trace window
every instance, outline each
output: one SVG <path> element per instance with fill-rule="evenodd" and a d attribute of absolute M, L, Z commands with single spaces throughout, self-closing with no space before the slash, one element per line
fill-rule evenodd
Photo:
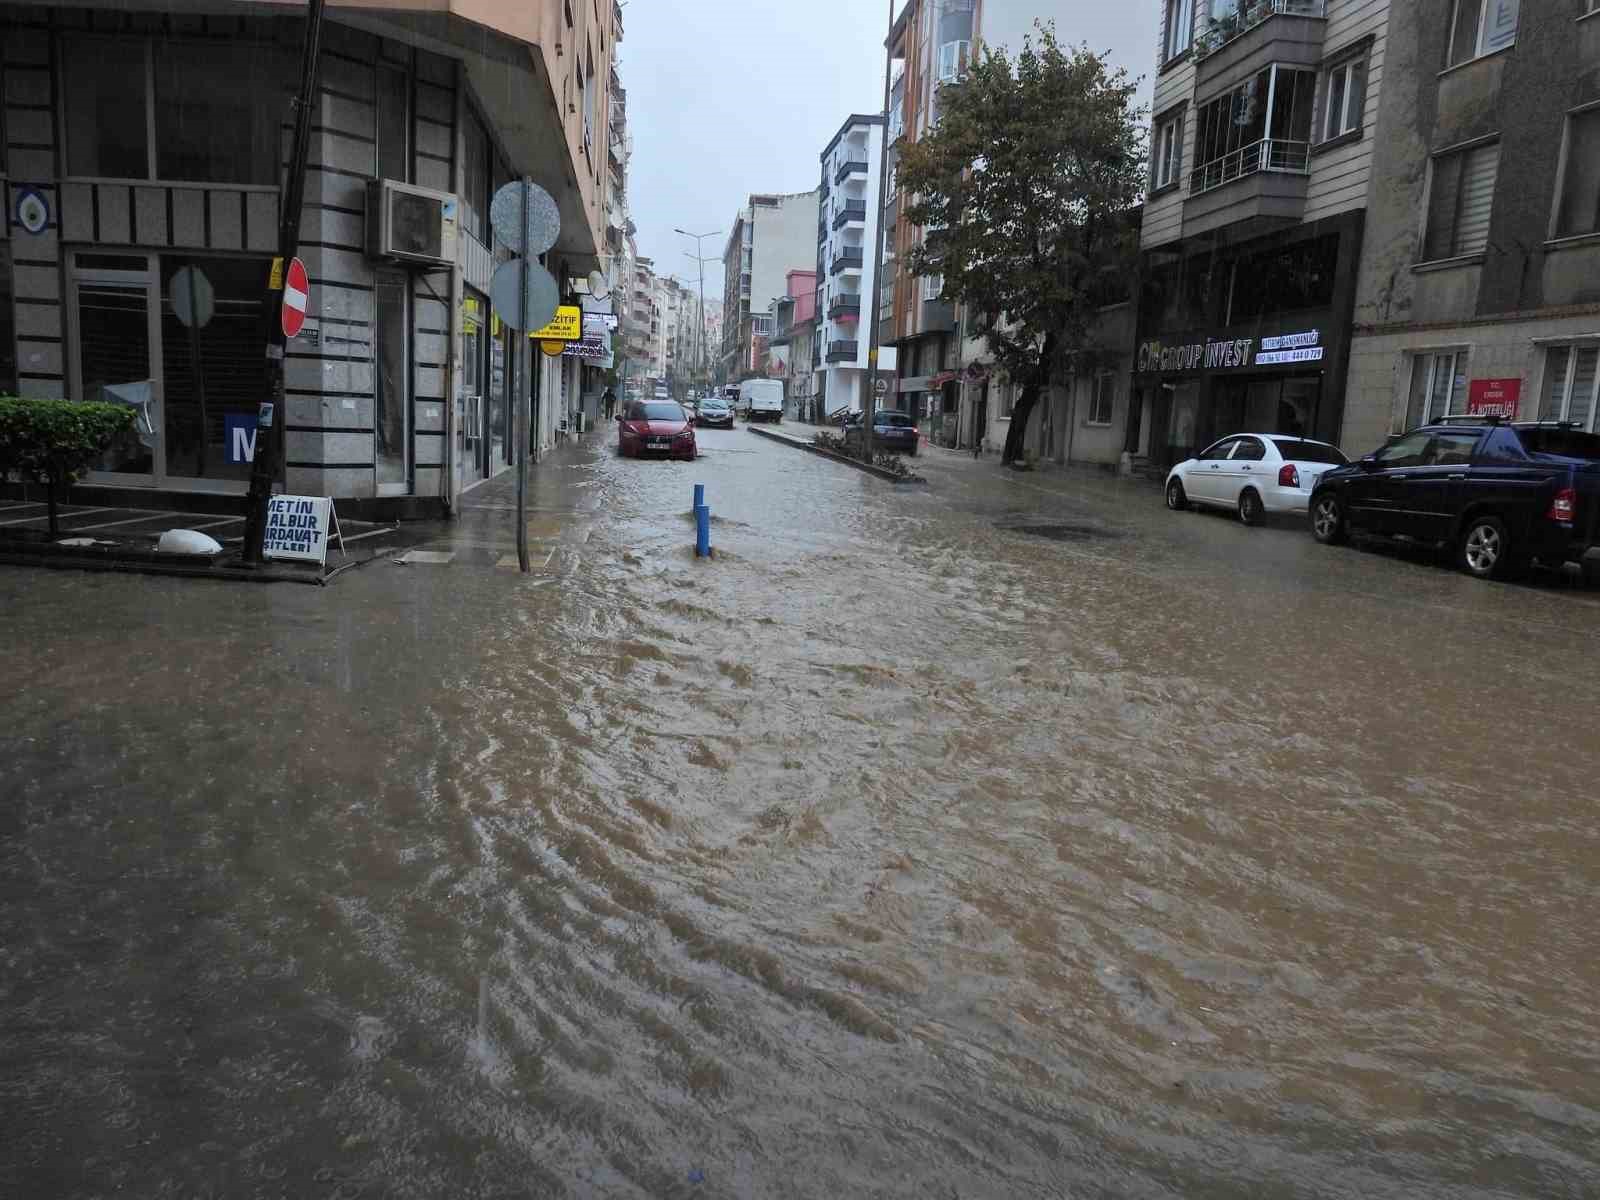
<path fill-rule="evenodd" d="M 1442 433 L 1435 436 L 1427 454 L 1426 465 L 1438 465 L 1443 466 L 1466 465 L 1472 462 L 1481 435 L 1468 433 Z"/>
<path fill-rule="evenodd" d="M 69 81 L 63 92 L 67 141 L 67 168 L 69 175 L 143 179 L 151 178 L 147 128 L 146 45 L 141 41 L 67 38 L 62 46 Z"/>
<path fill-rule="evenodd" d="M 1335 465 L 1345 465 L 1348 461 L 1345 455 L 1335 447 L 1324 443 L 1294 439 L 1273 439 L 1281 458 L 1287 461 Z"/>
<path fill-rule="evenodd" d="M 1436 261 L 1482 253 L 1487 246 L 1498 162 L 1499 144 L 1493 143 L 1439 156 L 1433 159 L 1423 251 L 1424 261 Z"/>
<path fill-rule="evenodd" d="M 1596 390 L 1600 378 L 1600 346 L 1551 346 L 1546 353 L 1545 382 L 1541 398 L 1540 420 L 1571 422 L 1585 431 L 1594 431 L 1597 406 Z"/>
<path fill-rule="evenodd" d="M 1155 138 L 1155 151 L 1153 157 L 1153 189 L 1158 191 L 1175 185 L 1180 181 L 1181 165 L 1183 118 L 1181 114 L 1157 122 Z"/>
<path fill-rule="evenodd" d="M 580 74 L 582 95 L 583 129 L 584 144 L 586 148 L 592 147 L 597 89 L 594 72 L 592 57 L 588 66 L 587 74 Z"/>
<path fill-rule="evenodd" d="M 998 419 L 1009 419 L 1013 413 L 1015 397 L 1015 385 L 1009 382 L 998 384 L 996 391 L 997 413 Z"/>
<path fill-rule="evenodd" d="M 462 189 L 461 198 L 462 228 L 481 242 L 486 242 L 488 231 L 490 152 L 488 135 L 481 121 L 469 112 L 464 123 L 463 134 Z"/>
<path fill-rule="evenodd" d="M 938 59 L 938 78 L 941 83 L 957 82 L 966 72 L 970 50 L 970 42 L 965 40 L 947 42 L 940 47 Z"/>
<path fill-rule="evenodd" d="M 1258 439 L 1251 437 L 1240 437 L 1232 457 L 1233 461 L 1246 461 L 1253 462 L 1265 460 L 1266 451 L 1264 444 Z"/>
<path fill-rule="evenodd" d="M 1198 110 L 1194 158 L 1197 164 L 1191 183 L 1192 191 L 1205 191 L 1246 175 L 1261 171 L 1307 172 L 1309 165 L 1309 145 L 1313 130 L 1313 109 L 1317 78 L 1315 72 L 1270 66 Z"/>
<path fill-rule="evenodd" d="M 1322 114 L 1319 131 L 1321 140 L 1331 140 L 1362 128 L 1366 94 L 1367 61 L 1365 55 L 1349 59 L 1330 68 L 1325 77 Z"/>
<path fill-rule="evenodd" d="M 1600 232 L 1600 107 L 1569 116 L 1564 171 L 1554 235 L 1560 237 Z"/>
<path fill-rule="evenodd" d="M 924 301 L 936 301 L 941 298 L 943 291 L 943 276 L 939 275 L 924 276 L 922 282 L 922 293 Z"/>
<path fill-rule="evenodd" d="M 284 81 L 294 78 L 286 55 L 272 47 L 240 42 L 208 42 L 201 51 L 196 45 L 162 40 L 153 43 L 157 179 L 257 185 L 277 183 L 282 155 L 281 126 L 291 120 L 289 98 Z"/>
<path fill-rule="evenodd" d="M 1170 61 L 1189 49 L 1192 39 L 1194 23 L 1193 0 L 1166 0 L 1162 61 Z"/>
<path fill-rule="evenodd" d="M 381 66 L 377 72 L 377 128 L 376 166 L 378 178 L 410 182 L 409 136 L 409 82 L 404 72 Z"/>
<path fill-rule="evenodd" d="M 1238 443 L 1238 438 L 1228 438 L 1212 445 L 1198 455 L 1198 459 L 1204 461 L 1215 461 L 1228 459 Z"/>
<path fill-rule="evenodd" d="M 1099 426 L 1109 426 L 1113 419 L 1116 384 L 1115 374 L 1110 371 L 1101 371 L 1096 376 L 1093 383 L 1087 424 Z"/>
<path fill-rule="evenodd" d="M 1426 432 L 1419 432 L 1396 439 L 1376 453 L 1376 461 L 1385 468 L 1414 467 L 1424 465 L 1434 436 Z"/>
<path fill-rule="evenodd" d="M 1455 18 L 1453 24 L 1448 65 L 1454 66 L 1506 48 L 1515 42 L 1519 16 L 1520 0 L 1455 0 Z"/>
<path fill-rule="evenodd" d="M 1413 355 L 1410 396 L 1405 416 L 1405 428 L 1410 429 L 1436 421 L 1447 415 L 1462 411 L 1467 390 L 1467 350 L 1457 350 Z"/>

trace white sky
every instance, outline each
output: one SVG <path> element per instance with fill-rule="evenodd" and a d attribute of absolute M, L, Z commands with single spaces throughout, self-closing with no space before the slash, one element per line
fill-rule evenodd
<path fill-rule="evenodd" d="M 695 281 L 694 244 L 672 230 L 720 233 L 704 241 L 704 254 L 720 255 L 734 214 L 750 193 L 804 192 L 818 185 L 820 152 L 850 113 L 881 111 L 888 8 L 881 0 L 790 0 L 758 5 L 748 0 L 625 0 L 620 75 L 628 94 L 628 115 L 634 146 L 628 189 L 639 252 L 655 259 L 657 271 Z M 1056 13 L 1057 36 L 1066 44 L 1084 42 L 1143 79 L 1140 93 L 1148 104 L 1157 45 L 1159 0 L 1040 0 L 1040 14 Z M 721 295 L 721 264 L 707 263 L 707 292 Z"/>

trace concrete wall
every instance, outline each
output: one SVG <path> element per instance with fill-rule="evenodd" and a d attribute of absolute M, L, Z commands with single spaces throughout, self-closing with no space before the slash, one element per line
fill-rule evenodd
<path fill-rule="evenodd" d="M 787 273 L 793 270 L 812 271 L 815 262 L 816 234 L 819 217 L 819 192 L 814 190 L 796 195 L 774 197 L 776 204 L 768 205 L 753 196 L 751 210 L 754 227 L 751 296 L 753 312 L 765 312 L 770 301 L 787 293 Z"/>

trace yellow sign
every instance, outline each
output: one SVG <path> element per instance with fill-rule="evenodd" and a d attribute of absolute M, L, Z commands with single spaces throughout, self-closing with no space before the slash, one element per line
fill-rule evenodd
<path fill-rule="evenodd" d="M 529 336 L 535 339 L 550 341 L 572 341 L 581 340 L 582 315 L 579 306 L 562 305 L 558 308 L 550 323 L 541 329 L 531 332 Z"/>
<path fill-rule="evenodd" d="M 567 342 L 559 340 L 548 339 L 540 341 L 540 347 L 544 354 L 551 357 L 560 357 L 564 351 Z"/>
<path fill-rule="evenodd" d="M 271 264 L 268 288 L 273 291 L 281 291 L 283 287 L 284 261 L 283 257 L 274 257 Z"/>

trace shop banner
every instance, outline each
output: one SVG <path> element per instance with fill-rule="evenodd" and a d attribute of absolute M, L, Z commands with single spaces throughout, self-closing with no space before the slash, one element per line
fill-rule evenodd
<path fill-rule="evenodd" d="M 263 550 L 265 557 L 309 561 L 325 565 L 328 538 L 332 523 L 332 502 L 329 498 L 285 495 L 275 495 L 270 498 Z"/>
<path fill-rule="evenodd" d="M 1469 384 L 1467 411 L 1469 415 L 1496 416 L 1506 420 L 1516 420 L 1519 413 L 1521 378 L 1472 380 Z"/>

